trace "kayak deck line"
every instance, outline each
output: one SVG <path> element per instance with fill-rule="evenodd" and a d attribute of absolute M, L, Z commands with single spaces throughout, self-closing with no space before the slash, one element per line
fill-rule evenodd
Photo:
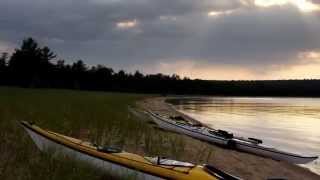
<path fill-rule="evenodd" d="M 43 141 L 49 141 L 47 142 L 42 142 L 53 146 L 55 142 L 57 145 L 61 145 L 61 147 L 66 148 L 66 151 L 70 152 L 74 151 L 80 153 L 80 156 L 89 156 L 93 158 L 99 159 L 106 163 L 108 162 L 113 165 L 121 167 L 130 169 L 135 172 L 141 172 L 143 177 L 148 177 L 145 179 L 157 179 L 161 178 L 168 179 L 192 179 L 196 178 L 211 179 L 224 179 L 223 177 L 236 180 L 240 178 L 238 178 L 228 174 L 221 171 L 212 172 L 212 168 L 207 165 L 201 166 L 188 163 L 185 164 L 189 166 L 184 166 L 183 162 L 172 160 L 167 159 L 146 157 L 140 156 L 136 154 L 128 153 L 124 151 L 113 153 L 100 152 L 97 147 L 92 145 L 91 143 L 50 131 L 45 130 L 38 127 L 27 122 L 24 121 L 20 123 L 26 130 L 39 149 L 42 150 L 45 148 L 38 144 L 39 143 L 39 139 Z M 161 164 L 156 162 L 166 163 L 168 164 Z M 40 136 L 35 138 L 35 135 Z M 30 134 L 29 129 L 31 132 Z M 154 160 L 156 163 L 155 165 Z"/>
<path fill-rule="evenodd" d="M 202 132 L 197 131 L 184 127 L 178 123 L 176 123 L 172 120 L 167 117 L 154 113 L 150 111 L 145 111 L 152 117 L 157 119 L 154 121 L 160 126 L 161 126 L 156 120 L 159 120 L 163 122 L 171 125 L 177 128 L 179 128 L 202 136 L 206 136 L 210 138 L 221 139 L 227 142 L 225 146 L 232 145 L 228 147 L 234 149 L 247 152 L 266 157 L 269 157 L 266 155 L 258 154 L 258 152 L 249 152 L 249 150 L 243 149 L 238 149 L 237 146 L 244 146 L 262 151 L 264 151 L 276 154 L 280 154 L 284 156 L 295 158 L 299 158 L 301 160 L 291 160 L 295 162 L 293 163 L 299 164 L 303 164 L 314 160 L 318 158 L 318 156 L 304 156 L 297 154 L 286 152 L 269 147 L 265 146 L 258 145 L 258 143 L 251 142 L 253 141 L 251 140 L 246 140 L 242 138 L 237 137 L 231 138 L 220 137 L 207 135 Z M 195 138 L 199 139 L 201 138 L 191 135 L 187 134 L 185 134 Z M 212 129 L 211 128 L 203 127 L 204 128 L 208 131 Z M 206 141 L 216 143 L 218 142 L 216 142 L 208 140 L 204 140 Z M 184 126 L 188 126 L 187 122 Z M 180 133 L 182 132 L 178 132 L 176 129 L 176 132 Z M 188 125 L 191 127 L 193 126 Z M 290 160 L 287 161 L 290 162 Z M 220 144 L 222 143 L 217 143 Z M 280 159 L 275 159 L 278 160 Z"/>

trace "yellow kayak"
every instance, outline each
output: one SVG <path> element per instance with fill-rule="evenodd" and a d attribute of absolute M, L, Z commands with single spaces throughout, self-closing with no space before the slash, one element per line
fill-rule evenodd
<path fill-rule="evenodd" d="M 64 154 L 81 161 L 86 162 L 97 168 L 104 170 L 113 175 L 120 178 L 131 177 L 136 177 L 136 179 L 179 179 L 184 180 L 199 179 L 240 179 L 219 170 L 210 165 L 205 165 L 201 166 L 190 163 L 157 157 L 145 157 L 113 148 L 95 146 L 90 143 L 43 129 L 33 124 L 23 121 L 20 123 L 30 136 L 38 148 L 42 151 L 46 151 L 52 149 L 56 152 Z"/>

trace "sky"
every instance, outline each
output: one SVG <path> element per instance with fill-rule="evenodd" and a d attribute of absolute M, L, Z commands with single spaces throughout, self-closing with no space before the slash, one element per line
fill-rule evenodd
<path fill-rule="evenodd" d="M 82 59 L 88 65 L 103 64 L 116 70 L 123 69 L 130 72 L 137 70 L 148 74 L 159 73 L 170 74 L 174 73 L 192 78 L 219 80 L 254 80 L 277 79 L 320 79 L 320 0 L 174 0 L 32 0 L 0 0 L 0 52 L 13 52 L 15 48 L 20 46 L 22 39 L 33 36 L 41 45 L 47 45 L 62 59 L 69 63 Z"/>

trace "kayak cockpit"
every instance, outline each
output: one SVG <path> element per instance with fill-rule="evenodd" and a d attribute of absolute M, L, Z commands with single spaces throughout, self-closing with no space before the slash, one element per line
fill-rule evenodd
<path fill-rule="evenodd" d="M 123 152 L 122 149 L 114 147 L 102 146 L 98 146 L 97 149 L 97 151 L 107 153 L 119 153 Z"/>
<path fill-rule="evenodd" d="M 155 157 L 144 157 L 153 164 L 159 165 L 170 166 L 189 167 L 194 167 L 195 165 L 191 163 L 187 162 L 180 161 L 169 159 L 162 157 L 159 156 Z"/>
<path fill-rule="evenodd" d="M 233 133 L 230 133 L 226 131 L 222 130 L 216 130 L 208 129 L 208 132 L 213 135 L 222 137 L 228 139 L 232 139 L 234 137 Z"/>

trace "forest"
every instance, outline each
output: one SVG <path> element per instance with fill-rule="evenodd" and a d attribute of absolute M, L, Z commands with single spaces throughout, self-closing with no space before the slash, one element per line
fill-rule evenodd
<path fill-rule="evenodd" d="M 101 65 L 87 66 L 83 60 L 78 60 L 68 65 L 65 60 L 57 59 L 57 55 L 47 46 L 42 47 L 32 38 L 25 38 L 20 46 L 10 56 L 7 52 L 3 52 L 0 56 L 0 86 L 11 86 L 29 88 L 45 88 L 68 89 L 74 89 L 96 91 L 128 92 L 139 93 L 149 93 L 167 95 L 171 94 L 180 95 L 208 95 L 231 96 L 294 96 L 313 97 L 320 96 L 320 80 L 315 79 L 293 80 L 241 80 L 237 81 L 229 80 L 224 81 L 218 80 L 209 80 L 191 79 L 187 77 L 181 78 L 178 74 L 167 75 L 159 73 L 155 74 L 144 74 L 138 71 L 134 73 L 128 73 L 123 70 L 115 71 L 112 68 Z"/>

